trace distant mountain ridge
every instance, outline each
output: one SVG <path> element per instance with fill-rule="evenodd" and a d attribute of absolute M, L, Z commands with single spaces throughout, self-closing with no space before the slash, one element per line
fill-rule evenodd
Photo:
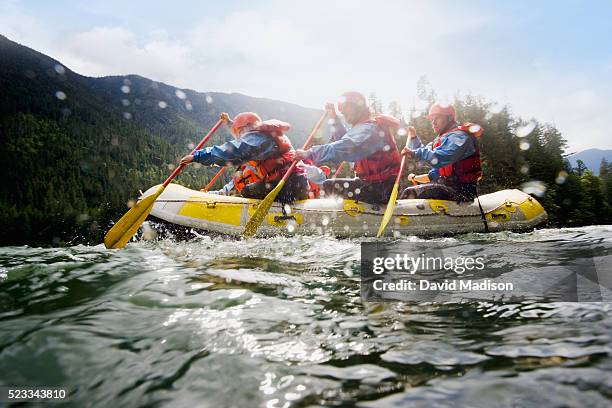
<path fill-rule="evenodd" d="M 0 35 L 0 154 L 5 162 L 3 168 L 4 183 L 0 183 L 0 223 L 7 228 L 0 237 L 0 243 L 61 242 L 67 237 L 78 235 L 99 240 L 102 231 L 125 211 L 127 200 L 137 198 L 138 192 L 164 180 L 180 157 L 188 153 L 218 119 L 221 112 L 226 112 L 232 116 L 243 111 L 255 111 L 264 119 L 277 118 L 291 123 L 292 127 L 288 134 L 296 146 L 301 146 L 322 111 L 271 99 L 251 97 L 237 93 L 203 92 L 178 88 L 135 75 L 94 78 L 80 75 L 58 61 Z M 190 166 L 176 179 L 182 184 L 195 188 L 201 188 L 218 169 Z M 227 129 L 223 126 L 208 144 L 221 143 L 231 138 Z"/>
<path fill-rule="evenodd" d="M 582 160 L 588 169 L 589 168 L 595 175 L 599 175 L 601 161 L 605 158 L 608 162 L 612 162 L 612 150 L 608 149 L 607 150 L 592 148 L 594 149 L 589 149 L 575 153 L 567 157 L 573 167 L 577 167 L 577 161 Z"/>

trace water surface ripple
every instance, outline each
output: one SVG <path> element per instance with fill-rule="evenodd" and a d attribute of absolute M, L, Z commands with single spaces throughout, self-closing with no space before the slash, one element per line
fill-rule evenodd
<path fill-rule="evenodd" d="M 70 405 L 90 407 L 169 406 L 175 407 L 338 406 L 393 407 L 397 406 L 600 407 L 612 406 L 612 304 L 608 302 L 578 303 L 514 303 L 472 302 L 437 304 L 361 302 L 359 284 L 360 241 L 300 236 L 241 241 L 204 237 L 186 243 L 167 240 L 130 244 L 126 250 L 108 251 L 103 246 L 54 248 L 2 247 L 0 255 L 0 386 L 65 386 L 73 396 Z M 474 234 L 433 240 L 447 248 L 461 248 L 462 253 L 483 253 L 493 260 L 490 271 L 497 276 L 527 269 L 564 267 L 585 262 L 595 265 L 600 276 L 610 279 L 612 260 L 612 226 L 540 230 L 529 233 Z M 419 241 L 414 237 L 402 237 L 408 241 Z"/>

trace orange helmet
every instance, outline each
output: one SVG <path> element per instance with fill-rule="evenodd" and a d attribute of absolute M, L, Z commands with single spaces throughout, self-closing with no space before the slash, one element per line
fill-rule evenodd
<path fill-rule="evenodd" d="M 338 109 L 340 113 L 344 113 L 344 110 L 347 104 L 352 104 L 362 108 L 367 108 L 367 103 L 366 99 L 362 93 L 352 91 L 350 92 L 346 92 L 342 95 L 340 100 L 338 103 Z"/>
<path fill-rule="evenodd" d="M 430 120 L 435 116 L 451 116 L 454 118 L 456 117 L 456 113 L 455 108 L 451 105 L 443 105 L 436 103 L 430 107 L 428 115 L 428 119 L 430 119 Z"/>
<path fill-rule="evenodd" d="M 250 112 L 244 112 L 236 115 L 233 120 L 231 127 L 231 131 L 234 136 L 238 135 L 240 130 L 246 126 L 249 125 L 257 126 L 262 123 L 262 119 L 256 113 Z"/>

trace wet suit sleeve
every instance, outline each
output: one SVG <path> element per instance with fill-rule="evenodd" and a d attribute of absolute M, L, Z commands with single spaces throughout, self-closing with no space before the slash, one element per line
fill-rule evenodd
<path fill-rule="evenodd" d="M 353 126 L 340 140 L 324 145 L 314 146 L 308 151 L 308 159 L 312 160 L 316 165 L 327 163 L 338 163 L 342 161 L 353 162 L 367 157 L 378 151 L 383 150 L 386 143 L 385 138 L 379 136 L 377 125 L 370 123 Z"/>
<path fill-rule="evenodd" d="M 444 139 L 441 145 L 434 150 L 431 143 L 424 147 L 414 150 L 414 154 L 421 160 L 429 162 L 436 169 L 449 165 L 472 155 L 475 153 L 475 148 L 470 136 L 463 132 L 450 132 Z"/>
<path fill-rule="evenodd" d="M 273 139 L 259 132 L 248 133 L 238 140 L 232 140 L 220 145 L 205 148 L 194 153 L 194 161 L 206 165 L 215 165 L 224 166 L 228 164 L 237 165 L 252 160 L 262 160 L 268 158 L 273 152 L 276 147 L 276 144 Z"/>

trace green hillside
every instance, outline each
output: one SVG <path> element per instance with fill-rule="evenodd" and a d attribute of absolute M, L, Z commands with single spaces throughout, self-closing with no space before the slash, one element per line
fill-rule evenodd
<path fill-rule="evenodd" d="M 298 146 L 322 112 L 282 102 L 236 94 L 204 93 L 179 89 L 138 76 L 92 78 L 79 75 L 51 58 L 0 36 L 0 154 L 4 159 L 3 182 L 0 188 L 0 221 L 4 228 L 0 244 L 80 242 L 98 243 L 112 220 L 126 212 L 128 201 L 138 197 L 138 192 L 164 180 L 180 157 L 188 152 L 216 122 L 221 112 L 228 112 L 230 116 L 242 111 L 255 110 L 264 118 L 279 118 L 292 123 L 293 127 L 289 135 Z M 201 187 L 217 170 L 192 166 L 179 176 L 179 182 L 193 187 Z M 221 129 L 211 142 L 221 142 L 230 137 L 227 129 Z"/>

